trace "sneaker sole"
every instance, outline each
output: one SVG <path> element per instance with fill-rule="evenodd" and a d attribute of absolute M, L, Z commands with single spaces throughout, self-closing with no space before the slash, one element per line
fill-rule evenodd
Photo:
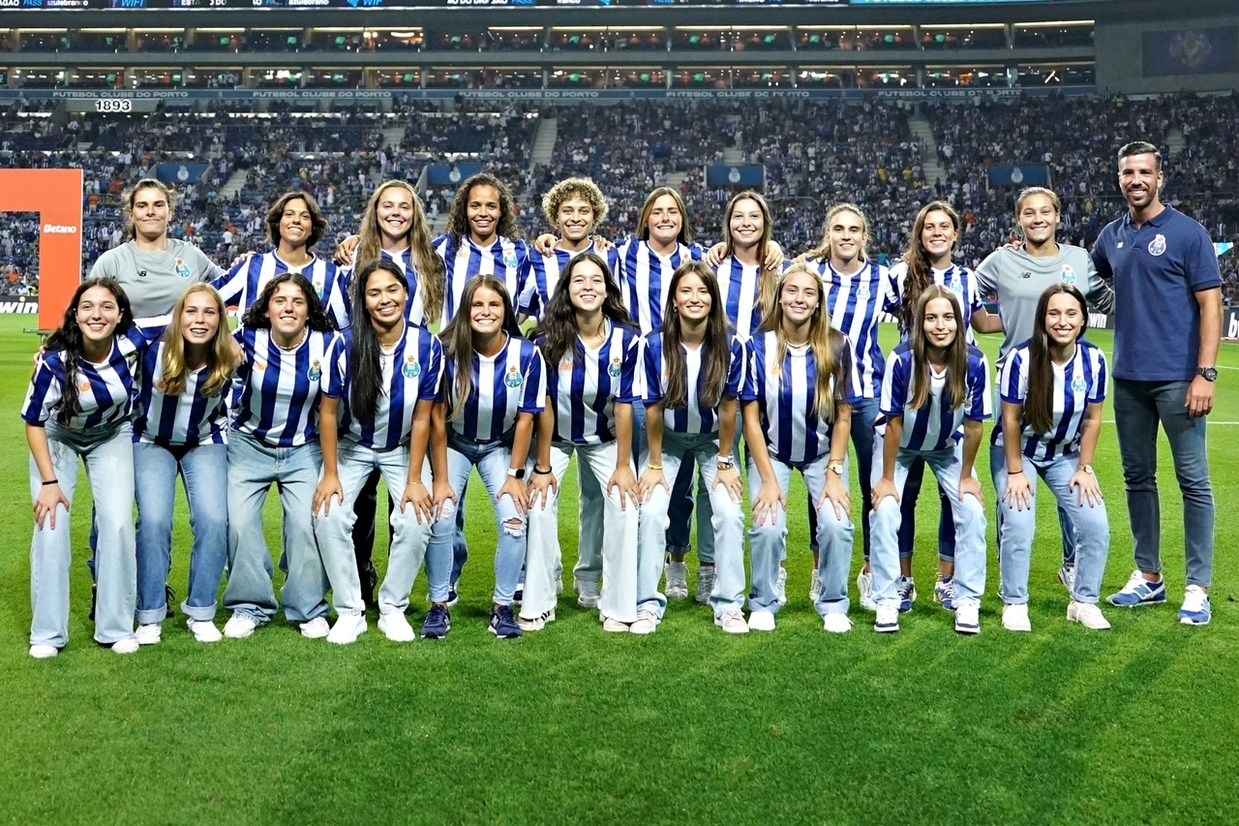
<path fill-rule="evenodd" d="M 1161 605 L 1167 602 L 1164 596 L 1160 598 L 1140 601 L 1135 603 L 1124 603 L 1114 602 L 1109 598 L 1106 599 L 1106 603 L 1114 607 L 1123 608 L 1134 608 L 1139 607 Z"/>
<path fill-rule="evenodd" d="M 890 625 L 877 625 L 876 623 L 873 627 L 875 632 L 880 633 L 897 633 L 900 629 L 898 624 Z"/>
<path fill-rule="evenodd" d="M 1189 617 L 1183 616 L 1179 616 L 1179 624 L 1194 626 L 1204 626 L 1210 624 L 1211 620 L 1211 616 L 1206 618 L 1202 621 Z"/>
<path fill-rule="evenodd" d="M 979 626 L 968 626 L 956 624 L 954 629 L 956 633 L 964 635 L 978 635 L 980 630 Z"/>

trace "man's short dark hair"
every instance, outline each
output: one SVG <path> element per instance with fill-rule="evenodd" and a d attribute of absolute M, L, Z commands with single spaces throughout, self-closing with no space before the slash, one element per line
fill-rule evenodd
<path fill-rule="evenodd" d="M 1155 170 L 1160 172 L 1162 168 L 1162 157 L 1158 147 L 1147 141 L 1133 141 L 1124 145 L 1119 149 L 1118 156 L 1118 160 L 1120 164 L 1124 158 L 1137 155 L 1150 154 L 1154 155 L 1155 159 Z"/>

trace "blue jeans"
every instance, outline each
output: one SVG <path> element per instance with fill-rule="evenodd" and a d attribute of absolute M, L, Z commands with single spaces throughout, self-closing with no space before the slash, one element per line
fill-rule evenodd
<path fill-rule="evenodd" d="M 1077 541 L 1071 517 L 1062 504 L 1058 501 L 1057 509 L 1062 547 L 1062 560 L 1064 565 L 1075 566 L 1077 557 Z M 990 461 L 991 477 L 997 490 L 999 475 L 1005 471 L 1005 455 L 1003 446 L 991 445 L 990 450 Z M 997 529 L 1001 532 L 1003 516 L 1003 509 L 999 500 L 996 507 Z"/>
<path fill-rule="evenodd" d="M 229 573 L 224 595 L 224 608 L 264 624 L 274 617 L 280 605 L 275 598 L 271 557 L 265 541 L 262 512 L 271 483 L 277 484 L 283 513 L 283 551 L 279 564 L 286 576 L 279 595 L 287 620 L 299 624 L 328 614 L 326 595 L 328 582 L 313 532 L 311 506 L 321 467 L 321 452 L 317 441 L 297 447 L 271 447 L 246 434 L 234 430 L 229 433 L 228 455 Z"/>
<path fill-rule="evenodd" d="M 61 491 L 72 504 L 78 475 L 78 456 L 82 456 L 94 500 L 98 540 L 95 570 L 97 575 L 97 600 L 94 639 L 105 646 L 133 637 L 136 596 L 136 541 L 132 515 L 134 492 L 132 433 L 128 423 L 115 428 L 97 428 L 85 431 L 64 429 L 48 423 L 46 431 L 51 460 Z M 34 526 L 30 552 L 32 617 L 30 643 L 61 648 L 67 644 L 69 623 L 70 513 L 62 505 L 54 511 L 55 525 Z M 32 503 L 42 490 L 42 478 L 32 456 L 29 465 Z"/>
<path fill-rule="evenodd" d="M 369 477 L 376 471 L 382 474 L 393 505 L 389 518 L 393 532 L 386 572 L 378 597 L 379 613 L 403 613 L 408 606 L 410 593 L 424 557 L 431 532 L 431 520 L 421 522 L 413 505 L 398 507 L 407 485 L 409 458 L 408 444 L 382 451 L 364 447 L 349 439 L 341 439 L 338 446 L 337 472 L 344 495 L 343 501 L 333 496 L 329 508 L 314 515 L 313 524 L 324 567 L 333 592 L 333 606 L 339 616 L 364 614 L 360 580 L 352 545 L 353 529 L 356 517 L 354 506 Z M 432 481 L 429 462 L 423 462 L 422 480 L 429 490 Z"/>
<path fill-rule="evenodd" d="M 665 541 L 667 551 L 683 554 L 690 550 L 691 523 L 695 504 L 697 516 L 697 551 L 699 562 L 711 565 L 714 561 L 715 538 L 712 531 L 711 499 L 703 473 L 697 473 L 697 464 L 692 453 L 686 453 L 679 458 L 679 469 L 672 481 L 672 486 L 668 524 Z M 694 495 L 694 476 L 698 477 L 695 497 Z"/>
<path fill-rule="evenodd" d="M 700 488 L 710 500 L 711 533 L 718 541 L 718 557 L 716 561 L 716 575 L 710 601 L 716 617 L 728 610 L 743 609 L 745 584 L 743 528 L 744 518 L 741 503 L 733 500 L 725 488 L 714 489 L 719 449 L 718 434 L 683 434 L 664 430 L 662 460 L 666 479 L 676 478 L 677 471 L 687 467 L 691 476 L 695 462 L 704 478 Z M 663 540 L 669 520 L 669 509 L 675 493 L 660 486 L 653 490 L 648 501 L 641 506 L 637 588 L 638 607 L 654 611 L 661 619 L 667 603 L 666 597 L 657 590 L 664 568 Z"/>
<path fill-rule="evenodd" d="M 848 612 L 847 586 L 853 544 L 854 526 L 849 516 L 840 521 L 828 499 L 820 511 L 816 506 L 825 489 L 827 456 L 795 467 L 801 473 L 807 488 L 812 512 L 817 511 L 816 539 L 819 550 L 818 568 L 821 590 L 815 607 L 819 614 Z M 785 509 L 776 508 L 775 519 L 759 526 L 754 520 L 749 532 L 752 587 L 749 598 L 749 609 L 777 613 L 779 606 L 775 588 L 781 561 L 785 555 L 787 530 Z M 787 494 L 793 468 L 771 455 L 770 460 L 778 485 Z M 751 504 L 757 500 L 762 482 L 755 464 L 750 460 L 747 473 Z M 846 460 L 843 479 L 847 478 Z"/>
<path fill-rule="evenodd" d="M 1161 572 L 1159 495 L 1156 478 L 1158 424 L 1166 431 L 1183 503 L 1186 568 L 1186 584 L 1209 588 L 1211 581 L 1214 546 L 1215 507 L 1210 482 L 1206 446 L 1206 418 L 1189 418 L 1184 402 L 1190 381 L 1146 382 L 1114 379 L 1113 406 L 1124 475 L 1136 566 L 1145 573 Z"/>
<path fill-rule="evenodd" d="M 138 510 L 137 535 L 137 621 L 141 624 L 155 624 L 163 621 L 167 614 L 165 586 L 169 577 L 176 479 L 179 471 L 188 498 L 193 539 L 190 552 L 188 589 L 181 609 L 191 620 L 212 621 L 216 612 L 216 597 L 222 577 L 228 550 L 228 520 L 227 499 L 220 493 L 228 489 L 228 449 L 226 444 L 203 444 L 171 450 L 151 443 L 137 442 L 132 445 Z"/>
<path fill-rule="evenodd" d="M 869 561 L 871 552 L 871 538 L 870 515 L 872 510 L 871 499 L 871 479 L 876 420 L 880 404 L 879 399 L 873 398 L 864 400 L 852 407 L 851 429 L 850 436 L 857 459 L 859 490 L 862 500 L 862 515 L 863 559 Z M 814 553 L 818 551 L 815 500 L 810 495 L 808 506 L 810 537 L 810 545 Z"/>
<path fill-rule="evenodd" d="M 939 485 L 950 499 L 956 549 L 954 577 L 957 591 L 957 604 L 978 604 L 985 587 L 986 559 L 986 526 L 983 504 L 976 497 L 966 496 L 960 502 L 959 489 L 963 444 L 957 442 L 953 447 L 942 451 L 912 451 L 901 448 L 896 459 L 894 473 L 895 491 L 902 497 L 909 469 L 919 457 L 934 473 Z M 900 575 L 898 538 L 902 517 L 900 505 L 892 497 L 886 497 L 873 512 L 873 547 L 870 561 L 873 573 L 873 594 L 878 606 L 897 607 L 896 583 Z M 876 436 L 874 443 L 873 483 L 882 477 L 883 436 Z"/>
<path fill-rule="evenodd" d="M 508 478 L 507 474 L 511 459 L 511 448 L 500 440 L 481 444 L 462 439 L 449 430 L 447 455 L 448 465 L 448 481 L 459 503 L 471 470 L 476 466 L 495 508 L 498 538 L 494 567 L 496 582 L 492 601 L 498 605 L 512 605 L 526 551 L 526 519 L 517 512 L 515 504 L 509 497 L 498 498 L 499 491 Z M 448 597 L 453 554 L 453 538 L 457 530 L 456 515 L 458 508 L 449 503 L 434 524 L 426 555 L 426 566 L 431 602 L 445 602 Z"/>
<path fill-rule="evenodd" d="M 1072 599 L 1080 602 L 1095 603 L 1099 602 L 1101 583 L 1108 554 L 1110 536 L 1105 501 L 1094 506 L 1087 503 L 1081 504 L 1079 494 L 1067 486 L 1078 467 L 1079 453 L 1059 457 L 1049 463 L 1023 458 L 1022 471 L 1030 475 L 1030 466 L 1045 482 L 1057 500 L 1060 510 L 1065 510 L 1074 528 L 1077 559 Z M 999 596 L 1007 604 L 1028 602 L 1028 585 L 1031 551 L 1036 527 L 1035 498 L 1028 508 L 1019 511 L 1001 498 L 1007 490 L 1008 472 L 1005 463 L 995 479 L 999 511 L 1002 517 L 999 529 L 1000 583 Z M 1035 495 L 1035 480 L 1030 477 Z"/>
<path fill-rule="evenodd" d="M 908 559 L 914 555 L 915 519 L 916 505 L 922 485 L 925 464 L 923 459 L 917 456 L 909 468 L 900 502 L 901 520 L 899 531 L 899 558 Z M 953 563 L 955 555 L 955 535 L 951 499 L 939 488 L 940 516 L 938 523 L 938 556 L 939 560 Z"/>

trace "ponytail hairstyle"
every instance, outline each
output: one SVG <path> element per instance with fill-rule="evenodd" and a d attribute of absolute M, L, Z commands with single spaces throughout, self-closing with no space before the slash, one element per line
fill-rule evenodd
<path fill-rule="evenodd" d="M 180 326 L 185 307 L 190 297 L 200 293 L 209 295 L 214 303 L 218 316 L 217 328 L 212 339 L 208 344 L 205 379 L 201 386 L 203 396 L 210 397 L 222 391 L 230 383 L 233 372 L 233 354 L 225 305 L 219 293 L 207 282 L 196 282 L 187 287 L 177 300 L 172 310 L 170 323 L 163 336 L 162 377 L 164 394 L 175 398 L 185 392 L 189 370 L 185 358 L 185 343 Z"/>
<path fill-rule="evenodd" d="M 292 190 L 285 193 L 272 203 L 265 217 L 265 224 L 268 234 L 268 239 L 273 247 L 278 247 L 282 238 L 280 231 L 280 224 L 285 211 L 290 203 L 297 200 L 303 200 L 310 215 L 311 225 L 305 239 L 305 251 L 311 252 L 328 229 L 328 223 L 314 197 L 307 192 L 299 190 Z"/>
<path fill-rule="evenodd" d="M 77 376 L 85 351 L 84 341 L 77 319 L 78 306 L 83 294 L 92 287 L 102 287 L 111 292 L 116 301 L 119 313 L 116 330 L 127 330 L 133 321 L 130 302 L 119 282 L 108 276 L 89 277 L 80 283 L 66 308 L 61 325 L 47 339 L 44 346 L 46 352 L 61 351 L 65 372 L 62 384 L 57 420 L 61 424 L 67 425 L 74 415 L 81 412 Z"/>
<path fill-rule="evenodd" d="M 680 213 L 681 225 L 677 239 L 679 243 L 686 245 L 692 243 L 692 237 L 686 205 L 680 192 L 675 188 L 663 186 L 652 190 L 643 203 L 640 214 L 636 234 L 637 239 L 641 241 L 648 241 L 650 234 L 648 223 L 656 201 L 664 195 L 672 197 Z"/>
<path fill-rule="evenodd" d="M 846 336 L 830 327 L 824 300 L 820 300 L 810 320 L 808 344 L 814 358 L 816 369 L 813 412 L 820 420 L 834 421 L 836 405 L 842 404 L 842 389 L 849 380 L 841 355 L 847 348 Z M 788 347 L 783 327 L 784 313 L 781 301 L 777 301 L 772 310 L 763 320 L 758 333 L 775 332 L 778 344 L 776 364 L 781 365 L 787 354 Z M 821 287 L 820 277 L 811 265 L 798 260 L 783 272 L 779 280 L 779 295 L 791 276 L 801 274 L 809 276 Z"/>
<path fill-rule="evenodd" d="M 452 364 L 455 373 L 454 390 L 448 397 L 449 419 L 455 419 L 463 413 L 463 404 L 473 392 L 472 361 L 475 351 L 472 329 L 470 323 L 470 313 L 475 293 L 481 289 L 489 289 L 498 294 L 502 301 L 504 314 L 502 328 L 511 338 L 520 338 L 521 334 L 509 295 L 502 281 L 493 275 L 483 273 L 471 277 L 464 286 L 456 313 L 440 334 L 446 364 Z"/>
<path fill-rule="evenodd" d="M 383 193 L 390 189 L 400 189 L 407 193 L 412 205 L 412 214 L 409 228 L 405 237 L 410 249 L 410 258 L 416 272 L 416 288 L 421 294 L 427 326 L 438 323 L 441 317 L 446 289 L 446 272 L 443 260 L 434 252 L 430 228 L 423 208 L 412 187 L 403 180 L 391 180 L 381 184 L 369 199 L 361 223 L 358 245 L 355 250 L 354 263 L 360 270 L 369 262 L 382 257 L 382 233 L 379 227 L 378 207 L 383 198 Z"/>
<path fill-rule="evenodd" d="M 733 210 L 740 201 L 751 200 L 756 204 L 762 215 L 763 227 L 757 246 L 759 265 L 757 304 L 762 318 L 767 315 L 777 299 L 778 271 L 765 265 L 765 254 L 771 240 L 773 225 L 771 211 L 765 199 L 753 190 L 744 190 L 733 196 L 730 200 L 723 214 L 722 234 L 725 247 L 724 257 L 734 256 L 735 245 L 730 226 Z"/>
<path fill-rule="evenodd" d="M 822 239 L 818 246 L 813 248 L 801 257 L 827 262 L 831 256 L 831 249 L 829 240 L 831 224 L 838 214 L 845 211 L 850 211 L 860 218 L 863 230 L 864 239 L 861 250 L 861 258 L 867 260 L 869 256 L 868 242 L 871 236 L 871 225 L 866 215 L 859 206 L 847 202 L 834 205 L 829 209 L 823 222 Z"/>
<path fill-rule="evenodd" d="M 912 228 L 908 246 L 902 257 L 907 267 L 907 273 L 904 281 L 902 298 L 898 311 L 900 332 L 907 338 L 914 330 L 914 314 L 919 306 L 919 298 L 922 292 L 934 283 L 922 237 L 923 231 L 929 215 L 934 212 L 942 212 L 948 217 L 954 228 L 956 236 L 951 250 L 958 244 L 961 222 L 958 213 L 944 201 L 933 201 L 924 206 L 917 214 Z"/>
<path fill-rule="evenodd" d="M 916 410 L 925 409 L 930 404 L 931 392 L 928 351 L 930 346 L 923 326 L 928 302 L 941 297 L 949 302 L 957 322 L 957 331 L 954 339 L 946 349 L 945 358 L 947 377 L 941 402 L 944 408 L 955 411 L 965 402 L 968 347 L 963 327 L 961 306 L 954 292 L 940 285 L 932 284 L 921 292 L 916 305 L 909 339 L 913 356 L 913 392 L 909 405 Z"/>
<path fill-rule="evenodd" d="M 499 198 L 500 215 L 496 232 L 498 237 L 514 238 L 518 231 L 516 206 L 512 193 L 508 186 L 491 173 L 483 172 L 469 177 L 457 190 L 448 211 L 447 224 L 447 232 L 455 245 L 459 245 L 462 239 L 470 235 L 470 228 L 467 211 L 472 189 L 481 186 L 487 186 L 495 189 Z"/>
<path fill-rule="evenodd" d="M 137 194 L 143 189 L 155 189 L 161 192 L 165 199 L 167 204 L 169 224 L 176 205 L 176 200 L 174 191 L 162 182 L 152 178 L 142 178 L 122 193 L 122 214 L 124 221 L 124 236 L 126 241 L 136 238 L 136 228 L 133 216 L 133 209 Z"/>
<path fill-rule="evenodd" d="M 1082 324 L 1076 340 L 1083 338 L 1088 326 L 1088 313 L 1086 301 L 1083 295 L 1075 286 L 1056 281 L 1042 293 L 1037 304 L 1036 319 L 1029 345 L 1028 387 L 1024 407 L 1024 417 L 1036 433 L 1043 434 L 1051 430 L 1053 414 L 1052 405 L 1054 381 L 1053 366 L 1050 354 L 1050 344 L 1045 321 L 1051 297 L 1060 294 L 1070 294 L 1077 302 L 1082 316 Z"/>
<path fill-rule="evenodd" d="M 383 386 L 379 339 L 366 304 L 366 292 L 370 278 L 378 272 L 387 273 L 403 287 L 406 307 L 409 299 L 408 282 L 400 267 L 386 259 L 369 259 L 352 278 L 350 287 L 352 308 L 361 308 L 360 312 L 355 311 L 350 337 L 349 363 L 350 379 L 349 408 L 351 416 L 367 426 L 373 426 L 376 399 L 387 389 Z M 403 321 L 405 311 L 402 307 L 401 317 Z"/>
<path fill-rule="evenodd" d="M 304 295 L 307 305 L 307 329 L 322 332 L 337 330 L 335 325 L 327 314 L 319 297 L 312 284 L 300 272 L 286 271 L 275 276 L 265 285 L 258 298 L 245 313 L 242 320 L 242 326 L 255 329 L 271 329 L 271 323 L 267 315 L 271 298 L 281 284 L 290 282 L 299 288 Z"/>
<path fill-rule="evenodd" d="M 572 275 L 577 266 L 585 262 L 592 262 L 603 272 L 606 294 L 601 307 L 602 314 L 615 325 L 631 327 L 632 322 L 616 281 L 605 259 L 593 251 L 588 250 L 577 254 L 568 262 L 559 278 L 554 295 L 548 303 L 541 322 L 531 333 L 531 338 L 543 338 L 540 348 L 549 370 L 554 369 L 568 352 L 576 353 L 578 331 L 575 306 L 570 302 L 569 287 Z"/>
<path fill-rule="evenodd" d="M 730 364 L 730 329 L 715 272 L 703 261 L 689 260 L 676 269 L 670 282 L 667 301 L 663 314 L 664 323 L 661 331 L 663 360 L 667 367 L 662 404 L 667 409 L 685 409 L 688 403 L 687 370 L 683 351 L 681 319 L 675 308 L 675 298 L 679 284 L 686 276 L 695 275 L 702 281 L 710 295 L 711 301 L 702 348 L 702 364 L 698 388 L 698 400 L 703 407 L 717 407 L 722 399 Z"/>

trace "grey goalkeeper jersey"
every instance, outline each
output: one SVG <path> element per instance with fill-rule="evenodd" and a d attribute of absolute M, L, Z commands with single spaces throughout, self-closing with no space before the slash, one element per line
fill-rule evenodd
<path fill-rule="evenodd" d="M 212 281 L 223 273 L 199 248 L 180 240 L 168 238 L 166 250 L 153 253 L 143 253 L 130 241 L 106 251 L 97 259 L 90 272 L 90 277 L 105 275 L 117 279 L 131 302 L 134 317 L 149 317 L 169 313 L 185 288 L 194 281 Z"/>
<path fill-rule="evenodd" d="M 1080 247 L 1060 244 L 1058 254 L 1052 257 L 1033 257 L 1022 249 L 1001 248 L 988 255 L 974 271 L 983 297 L 996 297 L 1006 336 L 1000 347 L 1000 356 L 1005 356 L 1009 350 L 1031 338 L 1036 320 L 1036 308 L 1041 294 L 1052 284 L 1062 282 L 1074 285 L 1086 296 L 1091 307 L 1100 312 L 1109 313 L 1113 305 L 1112 286 L 1099 276 L 1088 252 Z"/>

